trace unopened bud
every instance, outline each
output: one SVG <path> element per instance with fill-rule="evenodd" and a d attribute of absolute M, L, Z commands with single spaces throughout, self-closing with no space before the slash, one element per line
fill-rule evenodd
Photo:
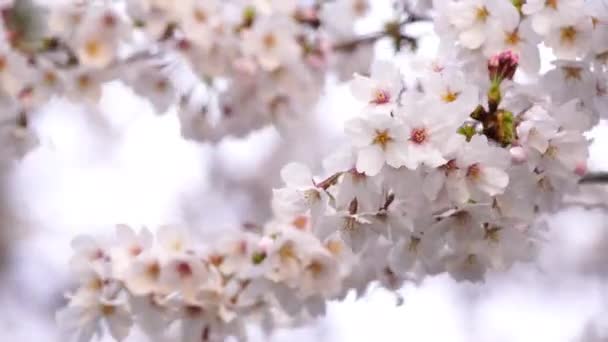
<path fill-rule="evenodd" d="M 500 82 L 505 79 L 512 79 L 517 69 L 519 60 L 519 56 L 515 53 L 509 50 L 502 52 L 491 57 L 488 63 L 488 68 L 490 80 L 493 81 Z"/>
<path fill-rule="evenodd" d="M 587 165 L 585 161 L 584 161 L 577 164 L 575 170 L 575 174 L 581 177 L 585 176 L 585 175 L 587 172 Z"/>

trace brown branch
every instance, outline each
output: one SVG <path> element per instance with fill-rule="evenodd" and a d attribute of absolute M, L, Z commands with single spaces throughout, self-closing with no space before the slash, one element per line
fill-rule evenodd
<path fill-rule="evenodd" d="M 408 18 L 400 22 L 390 22 L 386 24 L 383 31 L 376 32 L 359 37 L 352 40 L 337 43 L 332 46 L 333 50 L 340 51 L 350 51 L 361 45 L 372 44 L 383 38 L 392 38 L 394 41 L 397 48 L 404 42 L 405 42 L 411 47 L 415 49 L 417 46 L 417 38 L 401 32 L 402 28 L 410 24 L 418 22 L 422 22 L 430 20 L 429 18 L 412 14 L 408 14 Z"/>
<path fill-rule="evenodd" d="M 579 181 L 579 184 L 600 184 L 604 183 L 608 184 L 608 172 L 591 172 L 582 177 Z"/>

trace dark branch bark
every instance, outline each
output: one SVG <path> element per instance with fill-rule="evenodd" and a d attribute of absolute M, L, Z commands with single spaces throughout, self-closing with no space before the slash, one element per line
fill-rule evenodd
<path fill-rule="evenodd" d="M 583 176 L 579 182 L 579 184 L 600 184 L 604 183 L 608 184 L 608 172 L 594 172 L 590 173 L 586 174 L 588 175 Z"/>

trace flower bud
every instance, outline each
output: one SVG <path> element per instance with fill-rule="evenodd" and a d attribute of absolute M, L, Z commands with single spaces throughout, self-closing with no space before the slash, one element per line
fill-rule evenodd
<path fill-rule="evenodd" d="M 575 172 L 575 174 L 581 177 L 585 176 L 585 175 L 587 172 L 587 165 L 585 161 L 582 161 L 576 165 Z"/>
<path fill-rule="evenodd" d="M 515 53 L 509 50 L 502 52 L 491 57 L 488 62 L 488 66 L 489 76 L 491 81 L 499 83 L 505 79 L 511 80 L 513 77 L 517 69 L 519 60 L 519 56 Z"/>

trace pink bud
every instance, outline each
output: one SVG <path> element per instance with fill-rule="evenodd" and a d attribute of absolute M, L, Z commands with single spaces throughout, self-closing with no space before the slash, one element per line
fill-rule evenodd
<path fill-rule="evenodd" d="M 495 80 L 512 79 L 518 66 L 519 60 L 519 56 L 515 52 L 508 50 L 492 56 L 488 62 L 488 68 L 490 80 Z"/>
<path fill-rule="evenodd" d="M 575 170 L 574 169 L 575 174 L 581 177 L 583 177 L 587 172 L 587 166 L 585 161 L 584 161 L 577 164 Z"/>

